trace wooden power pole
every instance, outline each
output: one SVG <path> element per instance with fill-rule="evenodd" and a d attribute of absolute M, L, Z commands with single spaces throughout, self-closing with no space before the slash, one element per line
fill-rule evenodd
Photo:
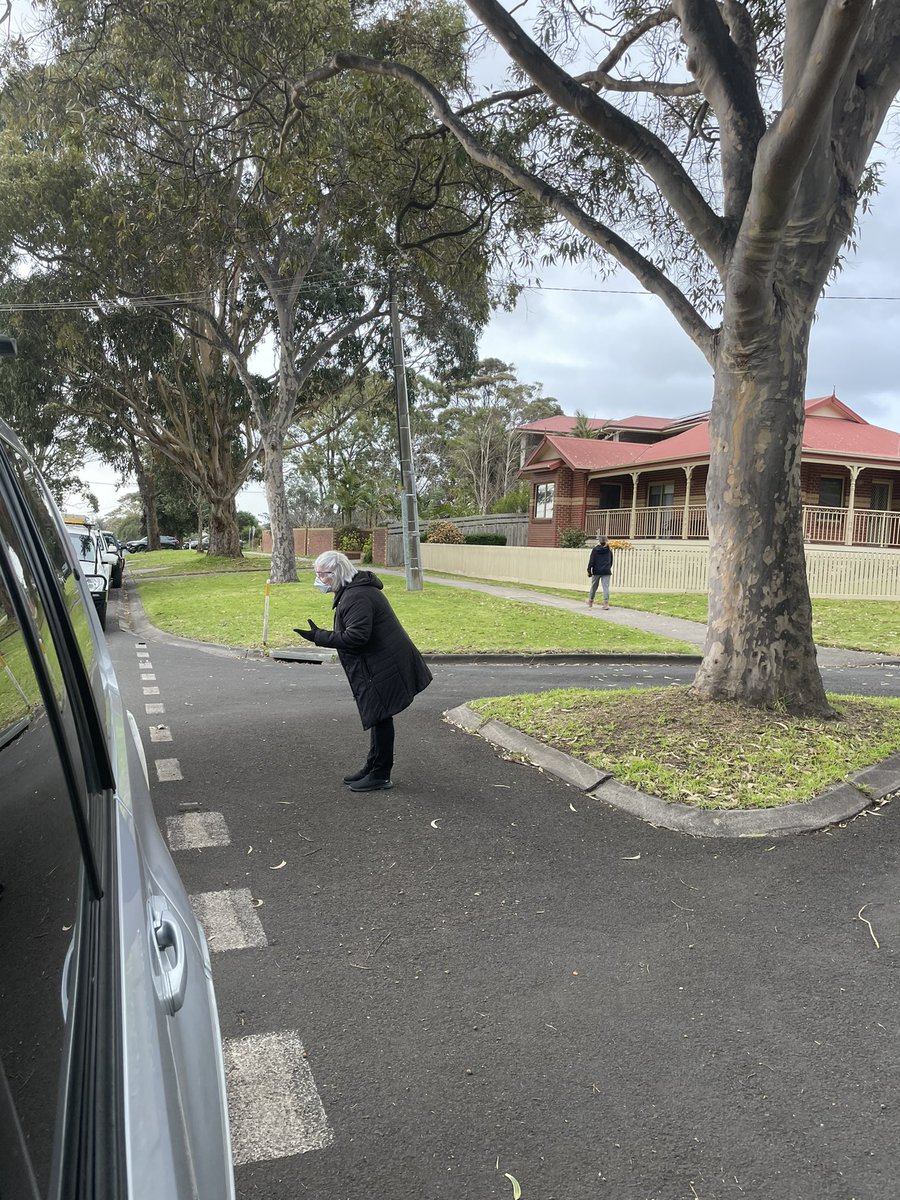
<path fill-rule="evenodd" d="M 394 360 L 399 452 L 401 472 L 401 513 L 403 548 L 407 591 L 423 591 L 423 579 L 416 485 L 403 346 L 395 286 L 392 280 L 390 298 L 390 313 Z"/>

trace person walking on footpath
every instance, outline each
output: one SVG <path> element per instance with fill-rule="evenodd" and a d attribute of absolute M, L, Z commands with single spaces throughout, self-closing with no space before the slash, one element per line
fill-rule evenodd
<path fill-rule="evenodd" d="M 309 629 L 294 628 L 300 636 L 316 645 L 336 649 L 356 702 L 363 728 L 370 731 L 370 749 L 363 768 L 342 778 L 354 793 L 390 789 L 394 755 L 394 716 L 408 707 L 432 680 L 432 674 L 385 597 L 381 580 L 370 570 L 359 571 L 343 553 L 328 550 L 316 558 L 314 586 L 320 591 L 333 594 L 333 631 L 321 628 L 308 618 Z"/>
<path fill-rule="evenodd" d="M 587 573 L 591 578 L 589 593 L 587 604 L 589 608 L 593 606 L 598 584 L 602 585 L 603 606 L 604 611 L 609 609 L 609 594 L 613 560 L 613 552 L 605 535 L 597 538 L 597 543 L 591 552 L 587 569 Z"/>

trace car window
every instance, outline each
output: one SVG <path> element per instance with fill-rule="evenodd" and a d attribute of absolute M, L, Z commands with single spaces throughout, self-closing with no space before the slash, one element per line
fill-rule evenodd
<path fill-rule="evenodd" d="M 63 698 L 62 676 L 41 606 L 0 503 L 0 1066 L 32 1163 L 40 1194 L 44 1196 L 48 1183 L 65 1034 L 61 995 L 66 958 L 76 928 L 82 853 L 71 801 L 71 777 L 67 778 L 53 726 L 45 706 L 22 625 L 13 602 L 13 588 L 26 606 L 26 619 L 41 638 L 41 651 L 50 673 L 64 724 L 72 719 Z M 3 1159 L 9 1152 L 9 1138 L 0 1142 L 0 1196 L 27 1194 L 5 1190 L 22 1166 Z"/>
<path fill-rule="evenodd" d="M 60 586 L 81 653 L 89 674 L 93 674 L 95 651 L 88 615 L 74 577 L 70 560 L 70 554 L 60 534 L 52 502 L 42 482 L 34 474 L 29 463 L 8 448 L 7 456 L 18 483 L 23 492 L 26 504 L 37 525 L 37 532 L 48 560 Z M 103 705 L 102 692 L 98 684 L 95 689 L 95 699 L 98 705 Z"/>
<path fill-rule="evenodd" d="M 88 566 L 93 567 L 96 559 L 96 551 L 93 537 L 89 534 L 69 530 L 68 535 L 71 543 L 79 560 Z"/>

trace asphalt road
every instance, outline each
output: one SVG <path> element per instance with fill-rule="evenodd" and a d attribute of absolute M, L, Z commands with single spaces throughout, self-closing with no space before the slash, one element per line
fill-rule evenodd
<path fill-rule="evenodd" d="M 241 1163 L 236 1169 L 240 1200 L 509 1200 L 520 1185 L 523 1200 L 725 1200 L 884 1200 L 895 1195 L 900 1124 L 896 971 L 900 958 L 900 810 L 894 804 L 826 832 L 786 840 L 702 841 L 650 827 L 529 768 L 500 758 L 487 744 L 442 722 L 442 711 L 479 696 L 585 683 L 612 687 L 688 680 L 694 669 L 667 665 L 520 666 L 436 665 L 434 684 L 398 720 L 395 789 L 360 798 L 341 785 L 340 775 L 362 764 L 367 743 L 340 668 L 242 659 L 118 631 L 112 619 L 109 642 L 126 702 L 136 715 L 151 765 L 161 752 L 177 761 L 182 778 L 152 784 L 161 826 L 189 805 L 224 816 L 230 844 L 174 852 L 191 895 L 249 890 L 267 944 L 216 952 L 213 961 L 225 1043 L 260 1037 L 273 1054 L 255 1093 L 243 1093 L 235 1121 L 257 1123 L 260 1142 L 285 1118 L 278 1047 L 302 1044 L 303 1102 L 319 1122 L 316 1148 Z M 900 676 L 882 668 L 828 671 L 829 690 L 900 695 Z M 136 652 L 144 640 L 160 696 L 145 696 Z M 150 743 L 149 725 L 166 723 L 172 743 Z M 145 715 L 145 703 L 159 700 L 165 715 Z"/>

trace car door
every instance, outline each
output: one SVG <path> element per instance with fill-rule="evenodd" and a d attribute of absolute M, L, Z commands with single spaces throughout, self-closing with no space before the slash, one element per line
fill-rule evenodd
<path fill-rule="evenodd" d="M 143 758 L 133 720 L 123 707 L 97 619 L 59 515 L 33 468 L 0 426 L 0 797 L 0 1200 L 124 1198 L 131 1200 L 230 1200 L 233 1188 L 220 1040 L 207 947 L 152 813 Z"/>

